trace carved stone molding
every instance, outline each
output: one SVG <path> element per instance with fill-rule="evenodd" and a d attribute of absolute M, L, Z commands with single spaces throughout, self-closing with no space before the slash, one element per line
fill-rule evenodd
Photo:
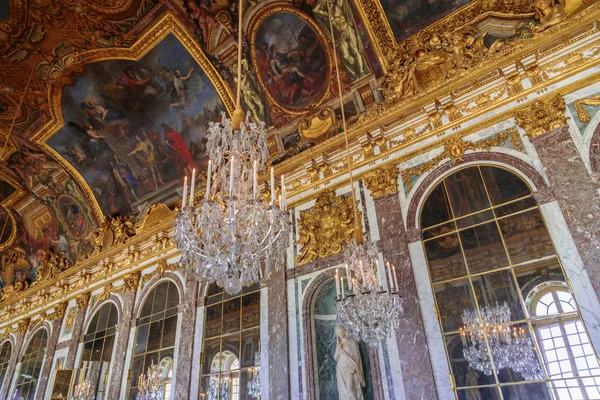
<path fill-rule="evenodd" d="M 80 294 L 76 298 L 76 302 L 79 310 L 85 310 L 88 308 L 89 302 L 91 296 L 92 295 L 88 292 Z"/>
<path fill-rule="evenodd" d="M 371 173 L 367 174 L 364 178 L 364 181 L 367 187 L 371 192 L 373 198 L 376 199 L 398 191 L 398 183 L 397 181 L 399 172 L 397 167 L 393 165 L 389 165 L 377 169 Z"/>
<path fill-rule="evenodd" d="M 515 111 L 515 122 L 526 131 L 529 137 L 534 138 L 559 128 L 567 125 L 567 119 L 564 114 L 566 107 L 565 101 L 560 94 L 553 97 L 544 99 L 538 99 L 528 106 Z"/>
<path fill-rule="evenodd" d="M 128 292 L 137 290 L 141 277 L 141 273 L 142 272 L 139 271 L 131 273 L 125 275 L 124 278 L 124 288 L 125 292 Z"/>
<path fill-rule="evenodd" d="M 340 253 L 344 244 L 354 238 L 355 222 L 352 197 L 348 196 L 336 196 L 334 190 L 324 190 L 317 198 L 315 205 L 309 210 L 301 211 L 298 223 L 298 230 L 299 238 L 297 242 L 302 247 L 296 259 L 297 265 L 302 265 L 313 261 L 317 259 Z M 358 219 L 362 214 L 357 211 Z"/>

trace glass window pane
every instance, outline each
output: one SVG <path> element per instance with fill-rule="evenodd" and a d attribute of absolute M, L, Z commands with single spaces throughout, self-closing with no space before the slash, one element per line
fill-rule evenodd
<path fill-rule="evenodd" d="M 467 274 L 462 253 L 460 248 L 458 235 L 454 233 L 434 239 L 428 241 L 424 243 L 431 279 L 435 282 L 461 277 Z"/>
<path fill-rule="evenodd" d="M 434 285 L 434 289 L 436 301 L 442 324 L 442 330 L 445 332 L 452 332 L 457 331 L 464 325 L 461 316 L 462 310 L 472 310 L 475 306 L 473 299 L 473 294 L 470 283 L 468 279 L 458 280 L 447 283 Z"/>
<path fill-rule="evenodd" d="M 240 296 L 231 300 L 225 301 L 223 304 L 223 333 L 230 333 L 235 332 L 240 330 L 240 319 L 241 301 Z"/>
<path fill-rule="evenodd" d="M 152 310 L 152 315 L 163 311 L 166 309 L 166 302 L 168 287 L 168 282 L 163 282 L 154 289 L 155 292 Z"/>
<path fill-rule="evenodd" d="M 258 328 L 242 332 L 242 347 L 241 368 L 254 366 L 254 359 L 255 353 L 259 351 L 260 345 L 260 333 Z"/>
<path fill-rule="evenodd" d="M 533 210 L 528 211 L 508 217 L 500 219 L 499 223 L 509 254 L 512 263 L 517 264 L 534 260 L 554 254 L 554 248 L 541 215 L 538 208 Z"/>
<path fill-rule="evenodd" d="M 173 316 L 164 320 L 163 334 L 161 347 L 163 348 L 171 346 L 174 346 L 176 337 L 176 333 L 178 317 L 177 316 Z"/>
<path fill-rule="evenodd" d="M 525 315 L 512 274 L 509 270 L 503 270 L 483 275 L 480 275 L 472 278 L 474 290 L 478 303 L 480 307 L 487 306 L 489 307 L 498 304 L 502 305 L 505 301 L 509 305 L 511 312 L 511 321 L 515 321 L 524 319 Z"/>
<path fill-rule="evenodd" d="M 500 400 L 500 396 L 498 390 L 498 388 L 494 387 L 480 387 L 482 388 L 460 389 L 457 392 L 459 400 Z"/>
<path fill-rule="evenodd" d="M 449 220 L 452 218 L 448 205 L 448 201 L 443 184 L 440 183 L 430 194 L 425 203 L 421 215 L 421 227 L 425 228 L 439 224 Z"/>
<path fill-rule="evenodd" d="M 534 399 L 538 400 L 550 400 L 551 397 L 546 383 L 534 383 L 532 384 L 503 386 L 501 390 L 505 400 L 530 400 Z"/>
<path fill-rule="evenodd" d="M 484 346 L 479 358 L 482 362 L 478 367 L 479 369 L 474 368 L 467 360 L 465 356 L 465 350 L 467 350 L 459 334 L 452 334 L 445 337 L 446 346 L 451 362 L 451 368 L 457 387 L 467 387 L 487 385 L 496 383 L 492 369 L 490 368 L 491 364 L 488 350 Z"/>
<path fill-rule="evenodd" d="M 528 197 L 523 199 L 500 206 L 495 209 L 495 215 L 499 218 L 522 211 L 534 207 L 538 204 L 533 197 Z"/>
<path fill-rule="evenodd" d="M 207 374 L 216 372 L 220 371 L 220 358 L 215 358 L 216 355 L 220 353 L 221 349 L 221 341 L 220 338 L 204 340 L 203 351 L 202 370 L 202 374 Z"/>
<path fill-rule="evenodd" d="M 260 292 L 255 292 L 242 297 L 242 329 L 247 329 L 253 327 L 258 326 L 260 322 Z"/>
<path fill-rule="evenodd" d="M 148 352 L 157 350 L 160 348 L 162 332 L 163 324 L 163 319 L 153 322 L 149 325 L 149 329 L 147 349 Z"/>
<path fill-rule="evenodd" d="M 423 240 L 424 240 L 439 236 L 452 232 L 456 230 L 455 222 L 453 221 L 440 225 L 424 230 L 423 235 Z"/>
<path fill-rule="evenodd" d="M 508 266 L 508 260 L 496 222 L 493 222 L 477 226 L 460 232 L 460 236 L 470 274 L 473 274 Z"/>
<path fill-rule="evenodd" d="M 223 303 L 219 303 L 214 305 L 213 305 L 206 308 L 205 331 L 206 338 L 209 338 L 217 336 L 221 334 L 221 329 L 222 311 Z"/>
<path fill-rule="evenodd" d="M 222 337 L 222 354 L 230 353 L 236 359 L 238 364 L 237 368 L 239 368 L 240 346 L 240 333 L 235 334 Z M 232 363 L 226 364 L 222 362 L 221 367 L 221 371 L 231 370 Z M 222 360 L 227 362 L 227 359 Z"/>
<path fill-rule="evenodd" d="M 521 178 L 515 174 L 502 168 L 487 166 L 480 166 L 481 172 L 484 178 L 485 184 L 492 202 L 495 205 L 501 204 L 531 194 L 531 190 Z"/>
<path fill-rule="evenodd" d="M 448 177 L 444 180 L 447 189 L 450 202 L 455 219 L 490 207 L 489 199 L 488 200 L 481 176 L 477 167 L 471 167 L 456 172 Z"/>

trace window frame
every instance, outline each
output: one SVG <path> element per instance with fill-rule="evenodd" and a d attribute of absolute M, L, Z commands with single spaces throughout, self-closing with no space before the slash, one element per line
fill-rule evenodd
<path fill-rule="evenodd" d="M 48 330 L 44 327 L 42 327 L 34 332 L 29 339 L 27 345 L 23 348 L 25 349 L 19 360 L 18 376 L 15 379 L 15 384 L 11 394 L 12 397 L 18 389 L 27 385 L 31 382 L 35 382 L 33 392 L 29 391 L 28 392 L 29 399 L 34 398 L 38 390 L 38 386 L 42 370 L 46 361 L 46 354 L 49 337 Z M 30 381 L 19 381 L 25 365 L 27 361 L 27 369 L 32 363 L 35 367 L 39 361 L 39 371 L 38 376 Z M 36 339 L 43 341 L 43 346 L 36 345 L 38 349 L 30 349 Z M 38 339 L 38 335 L 42 335 L 42 339 Z"/>

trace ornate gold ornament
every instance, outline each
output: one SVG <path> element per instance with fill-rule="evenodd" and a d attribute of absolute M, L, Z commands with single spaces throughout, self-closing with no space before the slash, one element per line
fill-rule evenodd
<path fill-rule="evenodd" d="M 375 199 L 382 197 L 395 192 L 398 190 L 398 176 L 399 172 L 397 167 L 394 165 L 389 165 L 377 169 L 371 173 L 365 175 L 364 180 L 367 187 L 371 192 L 372 197 Z"/>
<path fill-rule="evenodd" d="M 550 0 L 534 0 L 535 13 L 535 17 L 541 25 L 532 28 L 536 32 L 540 32 L 548 28 L 561 22 L 567 18 L 567 12 L 563 4 L 564 0 L 560 1 Z"/>
<path fill-rule="evenodd" d="M 29 327 L 31 320 L 30 318 L 26 318 L 21 320 L 18 322 L 17 330 L 16 328 L 15 332 L 18 335 L 22 335 L 26 333 Z"/>
<path fill-rule="evenodd" d="M 128 292 L 137 290 L 140 280 L 141 276 L 141 272 L 140 271 L 136 271 L 136 272 L 126 274 L 124 277 L 124 288 L 125 292 Z"/>
<path fill-rule="evenodd" d="M 144 288 L 149 281 L 156 276 L 163 277 L 166 271 L 176 271 L 179 267 L 179 263 L 175 263 L 169 264 L 166 260 L 162 259 L 158 264 L 156 269 L 150 273 L 146 274 L 141 277 L 141 288 Z"/>
<path fill-rule="evenodd" d="M 588 123 L 591 118 L 587 110 L 583 107 L 584 105 L 589 106 L 595 107 L 600 105 L 600 94 L 589 97 L 580 99 L 574 101 L 574 107 L 577 112 L 579 121 L 583 123 Z"/>
<path fill-rule="evenodd" d="M 65 333 L 69 333 L 72 332 L 76 315 L 77 309 L 76 307 L 71 307 L 67 313 L 67 315 L 65 321 L 65 325 L 64 329 Z"/>
<path fill-rule="evenodd" d="M 567 119 L 564 114 L 566 108 L 565 101 L 562 96 L 559 94 L 549 98 L 535 100 L 532 104 L 528 106 L 515 111 L 515 122 L 526 131 L 528 136 L 533 138 L 567 125 Z"/>
<path fill-rule="evenodd" d="M 70 268 L 71 264 L 64 252 L 60 252 L 56 253 L 51 250 L 44 250 L 44 255 L 42 260 L 36 271 L 36 281 L 34 281 L 33 286 L 39 283 L 59 276 L 63 272 Z"/>
<path fill-rule="evenodd" d="M 54 308 L 54 312 L 48 316 L 48 320 L 52 321 L 64 318 L 68 306 L 68 302 L 67 301 L 57 304 Z"/>
<path fill-rule="evenodd" d="M 329 107 L 326 107 L 313 117 L 301 120 L 298 125 L 298 132 L 304 140 L 318 142 L 326 139 L 329 132 L 337 126 L 335 113 L 333 109 Z"/>
<path fill-rule="evenodd" d="M 104 286 L 103 291 L 98 295 L 94 298 L 98 301 L 104 301 L 110 298 L 111 292 L 112 294 L 114 290 L 114 286 L 110 283 L 106 283 Z"/>
<path fill-rule="evenodd" d="M 80 294 L 76 297 L 76 303 L 79 310 L 85 310 L 88 308 L 89 302 L 91 295 L 88 291 L 84 293 Z"/>
<path fill-rule="evenodd" d="M 296 264 L 301 265 L 332 255 L 340 253 L 343 245 L 354 237 L 355 229 L 355 222 L 351 196 L 336 196 L 333 190 L 326 189 L 318 196 L 315 204 L 311 209 L 302 211 L 298 220 L 298 237 L 297 244 L 302 246 L 296 259 Z M 357 216 L 361 218 L 361 212 L 357 210 Z"/>
<path fill-rule="evenodd" d="M 443 142 L 444 146 L 444 150 L 432 159 L 418 166 L 403 170 L 401 174 L 405 188 L 409 192 L 412 188 L 414 176 L 419 176 L 434 169 L 444 160 L 450 158 L 454 164 L 463 161 L 463 156 L 467 150 L 478 150 L 489 151 L 492 147 L 496 147 L 503 143 L 510 138 L 513 145 L 518 151 L 522 151 L 522 144 L 516 128 L 512 128 L 497 134 L 489 138 L 474 142 L 463 140 L 461 136 L 456 135 L 447 139 Z"/>
<path fill-rule="evenodd" d="M 97 255 L 109 248 L 120 245 L 125 244 L 129 238 L 133 237 L 136 233 L 135 224 L 135 217 L 131 216 L 107 216 L 101 226 L 91 233 L 94 250 L 88 257 Z"/>

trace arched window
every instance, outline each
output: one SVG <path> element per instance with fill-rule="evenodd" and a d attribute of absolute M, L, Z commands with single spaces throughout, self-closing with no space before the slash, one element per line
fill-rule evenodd
<path fill-rule="evenodd" d="M 583 399 L 600 399 L 600 367 L 584 327 L 580 319 L 575 301 L 569 290 L 563 282 L 548 282 L 539 285 L 529 294 L 529 307 L 533 320 L 533 324 L 545 361 L 554 391 L 560 399 L 578 398 Z M 586 377 L 580 380 L 566 379 L 574 377 Z"/>
<path fill-rule="evenodd" d="M 255 373 L 255 355 L 260 349 L 260 289 L 259 285 L 243 288 L 242 292 L 235 296 L 230 296 L 215 284 L 209 286 L 206 304 L 206 316 L 204 328 L 203 356 L 200 361 L 202 373 L 200 391 L 206 398 L 236 400 L 249 400 L 253 398 L 248 395 L 248 384 L 252 379 Z"/>
<path fill-rule="evenodd" d="M 82 368 L 85 374 L 85 378 L 95 386 L 97 392 L 95 399 L 99 400 L 104 399 L 108 388 L 108 376 L 113 355 L 113 351 L 116 329 L 116 325 L 118 321 L 118 312 L 116 307 L 113 303 L 107 302 L 96 313 L 89 324 L 88 329 L 83 339 Z"/>
<path fill-rule="evenodd" d="M 589 344 L 588 336 L 567 285 L 563 270 L 539 208 L 528 185 L 517 175 L 503 168 L 492 166 L 471 166 L 457 171 L 441 180 L 431 191 L 424 203 L 420 218 L 424 249 L 436 302 L 438 314 L 458 398 L 468 400 L 491 399 L 557 399 L 596 398 L 567 395 L 557 390 L 563 382 L 567 387 L 587 387 L 590 378 L 580 379 L 583 375 L 556 375 L 550 372 L 553 367 L 548 356 L 540 358 L 545 346 L 541 334 L 545 322 L 550 323 L 556 316 L 538 315 L 537 307 L 558 307 L 558 303 L 540 297 L 533 309 L 527 306 L 531 292 L 545 281 L 562 282 L 563 297 L 571 307 L 571 314 L 581 341 Z M 593 374 L 600 372 L 591 367 L 586 370 Z"/>
<path fill-rule="evenodd" d="M 177 318 L 179 299 L 179 293 L 177 287 L 171 281 L 165 281 L 160 283 L 149 293 L 142 306 L 137 323 L 136 339 L 134 344 L 130 374 L 129 392 L 128 399 L 135 400 L 137 393 L 137 386 L 139 375 L 146 372 L 151 365 L 157 366 L 164 365 L 164 360 L 174 360 L 174 350 L 177 327 Z M 171 400 L 165 394 L 164 400 Z M 170 390 L 170 380 L 168 384 Z"/>
<path fill-rule="evenodd" d="M 16 385 L 13 394 L 12 399 L 27 400 L 33 400 L 34 398 L 44 359 L 47 342 L 47 331 L 44 329 L 39 329 L 31 339 L 22 358 L 20 368 L 16 380 Z"/>
<path fill-rule="evenodd" d="M 12 351 L 12 347 L 10 341 L 6 340 L 0 348 L 0 389 L 4 381 L 10 360 Z M 11 383 L 6 383 L 9 384 Z"/>

